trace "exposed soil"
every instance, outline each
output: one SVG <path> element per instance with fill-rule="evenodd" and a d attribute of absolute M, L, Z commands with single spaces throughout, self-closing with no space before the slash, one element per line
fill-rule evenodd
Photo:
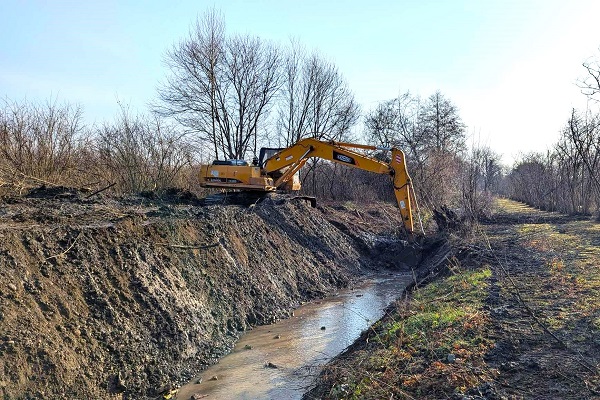
<path fill-rule="evenodd" d="M 574 217 L 539 211 L 515 202 L 500 199 L 498 211 L 478 228 L 471 237 L 455 237 L 438 249 L 438 253 L 447 251 L 445 265 L 434 284 L 423 286 L 406 299 L 399 300 L 385 317 L 322 373 L 319 386 L 306 395 L 305 399 L 377 399 L 381 398 L 420 399 L 600 399 L 600 393 L 600 238 L 600 224 L 588 217 Z M 440 265 L 440 260 L 432 254 L 428 265 Z"/>
<path fill-rule="evenodd" d="M 187 380 L 230 350 L 242 331 L 286 317 L 302 302 L 325 295 L 334 288 L 348 286 L 354 279 L 379 268 L 405 268 L 406 262 L 413 264 L 419 260 L 418 251 L 403 251 L 407 243 L 398 238 L 399 215 L 392 205 L 311 207 L 308 201 L 275 196 L 245 205 L 206 205 L 192 194 L 172 191 L 160 197 L 153 193 L 122 198 L 85 195 L 69 188 L 40 188 L 23 197 L 0 198 L 0 395 L 4 398 L 141 398 L 157 396 Z M 388 257 L 389 249 L 402 252 Z"/>

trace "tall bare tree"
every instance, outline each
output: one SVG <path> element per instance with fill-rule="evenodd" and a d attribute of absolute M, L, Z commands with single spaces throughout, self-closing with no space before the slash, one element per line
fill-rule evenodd
<path fill-rule="evenodd" d="M 417 173 L 419 175 L 422 187 L 421 194 L 426 204 L 433 208 L 452 202 L 453 198 L 460 197 L 460 171 L 465 148 L 465 136 L 466 127 L 460 117 L 457 107 L 447 98 L 437 91 L 426 100 L 420 109 L 419 120 L 420 137 L 423 142 L 421 148 L 424 153 L 425 161 L 420 163 Z"/>
<path fill-rule="evenodd" d="M 596 203 L 600 208 L 600 116 L 591 114 L 589 112 L 582 116 L 578 115 L 574 109 L 568 123 L 568 129 L 564 129 L 568 139 L 572 144 L 574 149 L 578 157 L 582 162 L 588 172 L 590 184 L 595 194 L 596 199 Z"/>
<path fill-rule="evenodd" d="M 582 65 L 588 74 L 582 79 L 580 80 L 579 85 L 585 95 L 589 98 L 594 100 L 599 101 L 598 96 L 600 92 L 600 61 L 597 55 L 588 59 Z"/>
<path fill-rule="evenodd" d="M 325 60 L 318 53 L 307 54 L 304 48 L 296 42 L 292 42 L 284 63 L 283 71 L 284 79 L 277 121 L 277 130 L 281 138 L 285 139 L 285 145 L 289 145 L 305 137 L 315 137 L 321 139 L 338 140 L 348 133 L 350 129 L 357 121 L 359 114 L 359 107 L 345 81 L 335 65 Z"/>
<path fill-rule="evenodd" d="M 280 86 L 280 52 L 275 46 L 256 37 L 238 35 L 231 37 L 225 37 L 225 26 L 222 16 L 213 9 L 199 19 L 187 38 L 174 46 L 166 55 L 166 61 L 171 73 L 158 92 L 160 101 L 154 108 L 160 115 L 173 117 L 185 126 L 194 131 L 200 133 L 200 138 L 211 143 L 217 158 L 222 155 L 228 158 L 244 158 L 246 153 L 256 142 L 259 126 Z"/>
<path fill-rule="evenodd" d="M 217 126 L 218 115 L 217 96 L 218 85 L 225 56 L 225 25 L 221 14 L 213 8 L 201 18 L 197 19 L 187 38 L 174 45 L 165 55 L 165 62 L 171 72 L 165 83 L 158 89 L 158 96 L 161 101 L 153 107 L 160 115 L 173 117 L 184 126 L 199 134 L 199 139 L 212 144 L 215 157 L 219 157 L 219 141 L 220 133 Z"/>
<path fill-rule="evenodd" d="M 457 153 L 465 149 L 465 133 L 466 127 L 461 119 L 457 107 L 438 91 L 429 97 L 421 110 L 419 124 L 423 132 L 423 138 L 426 142 L 428 148 L 438 151 L 443 151 L 451 153 Z"/>
<path fill-rule="evenodd" d="M 274 46 L 258 39 L 247 36 L 236 36 L 227 41 L 225 80 L 231 84 L 231 90 L 223 91 L 218 91 L 218 103 L 220 107 L 222 118 L 218 120 L 221 130 L 228 133 L 224 136 L 225 142 L 223 147 L 233 158 L 242 158 L 251 144 L 256 156 L 257 135 L 261 117 L 265 116 L 280 85 L 280 59 L 279 50 Z"/>
<path fill-rule="evenodd" d="M 577 213 L 581 213 L 588 214 L 592 205 L 591 201 L 593 193 L 591 188 L 589 187 L 590 181 L 586 176 L 586 169 L 573 144 L 565 133 L 565 128 L 561 137 L 555 146 L 556 158 L 555 156 L 556 170 L 556 192 L 551 194 L 556 196 L 557 209 L 570 214 Z"/>
<path fill-rule="evenodd" d="M 313 137 L 326 140 L 340 140 L 347 137 L 351 128 L 359 118 L 359 107 L 341 74 L 334 64 L 327 61 L 315 52 L 307 54 L 304 48 L 296 42 L 292 41 L 282 69 L 284 78 L 277 117 L 276 128 L 280 141 L 280 145 L 288 146 L 305 137 Z M 322 161 L 314 159 L 308 162 L 307 168 L 303 171 L 304 191 L 313 194 L 319 192 L 318 186 L 324 187 L 336 180 L 335 176 L 341 172 L 336 168 L 328 169 Z M 333 173 L 334 178 L 327 178 L 329 173 Z"/>
<path fill-rule="evenodd" d="M 431 208 L 450 202 L 452 197 L 458 197 L 461 185 L 459 171 L 461 167 L 461 154 L 465 147 L 465 127 L 455 106 L 438 91 L 432 95 L 424 102 L 407 92 L 394 99 L 382 103 L 365 118 L 367 135 L 371 141 L 384 146 L 394 145 L 403 149 L 407 155 L 407 161 L 416 184 L 417 195 Z"/>
<path fill-rule="evenodd" d="M 419 125 L 419 115 L 421 112 L 421 101 L 419 97 L 406 92 L 393 99 L 381 103 L 371 112 L 367 115 L 365 120 L 366 134 L 369 140 L 382 146 L 389 147 L 394 146 L 402 148 L 412 162 L 416 162 L 421 159 L 424 155 L 423 149 L 426 143 L 422 136 L 423 132 Z"/>
<path fill-rule="evenodd" d="M 282 89 L 280 97 L 276 127 L 279 139 L 284 141 L 279 145 L 289 145 L 296 142 L 308 129 L 309 110 L 311 87 L 304 83 L 302 71 L 302 63 L 306 56 L 305 48 L 296 41 L 292 41 L 285 57 L 282 69 L 283 81 Z"/>

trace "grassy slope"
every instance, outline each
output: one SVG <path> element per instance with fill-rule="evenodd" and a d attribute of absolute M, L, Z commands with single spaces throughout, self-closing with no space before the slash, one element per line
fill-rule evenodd
<path fill-rule="evenodd" d="M 541 212 L 511 201 L 499 200 L 495 218 L 481 226 L 471 242 L 460 244 L 468 250 L 469 256 L 450 260 L 452 273 L 448 277 L 416 290 L 410 299 L 399 302 L 390 315 L 375 325 L 363 344 L 327 369 L 323 378 L 326 383 L 318 397 L 351 399 L 408 398 L 500 399 L 504 398 L 577 399 L 598 398 L 600 347 L 600 224 L 589 220 L 566 217 L 558 214 Z"/>

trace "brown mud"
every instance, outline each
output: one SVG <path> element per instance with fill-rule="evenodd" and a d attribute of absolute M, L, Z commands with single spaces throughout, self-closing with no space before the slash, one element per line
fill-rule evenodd
<path fill-rule="evenodd" d="M 271 323 L 291 315 L 291 311 L 302 303 L 351 284 L 365 274 L 381 268 L 406 269 L 406 263 L 416 264 L 420 254 L 415 251 L 403 251 L 407 243 L 397 238 L 400 216 L 392 205 L 374 205 L 365 208 L 346 205 L 311 207 L 307 200 L 273 197 L 246 205 L 205 205 L 191 193 L 172 191 L 160 197 L 152 193 L 120 198 L 86 195 L 68 188 L 40 188 L 24 196 L 0 197 L 0 397 L 5 399 L 32 398 L 153 398 L 186 381 L 230 351 L 242 332 L 254 326 Z"/>

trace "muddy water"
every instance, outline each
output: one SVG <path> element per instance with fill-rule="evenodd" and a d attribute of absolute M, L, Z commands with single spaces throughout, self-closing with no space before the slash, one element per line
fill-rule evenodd
<path fill-rule="evenodd" d="M 207 395 L 207 399 L 300 399 L 310 386 L 321 366 L 338 354 L 357 339 L 360 333 L 382 316 L 385 308 L 400 295 L 412 278 L 405 276 L 376 277 L 351 290 L 342 291 L 338 295 L 304 305 L 296 310 L 292 318 L 270 325 L 257 327 L 242 336 L 231 353 L 179 390 L 177 399 L 188 400 L 194 394 Z"/>

